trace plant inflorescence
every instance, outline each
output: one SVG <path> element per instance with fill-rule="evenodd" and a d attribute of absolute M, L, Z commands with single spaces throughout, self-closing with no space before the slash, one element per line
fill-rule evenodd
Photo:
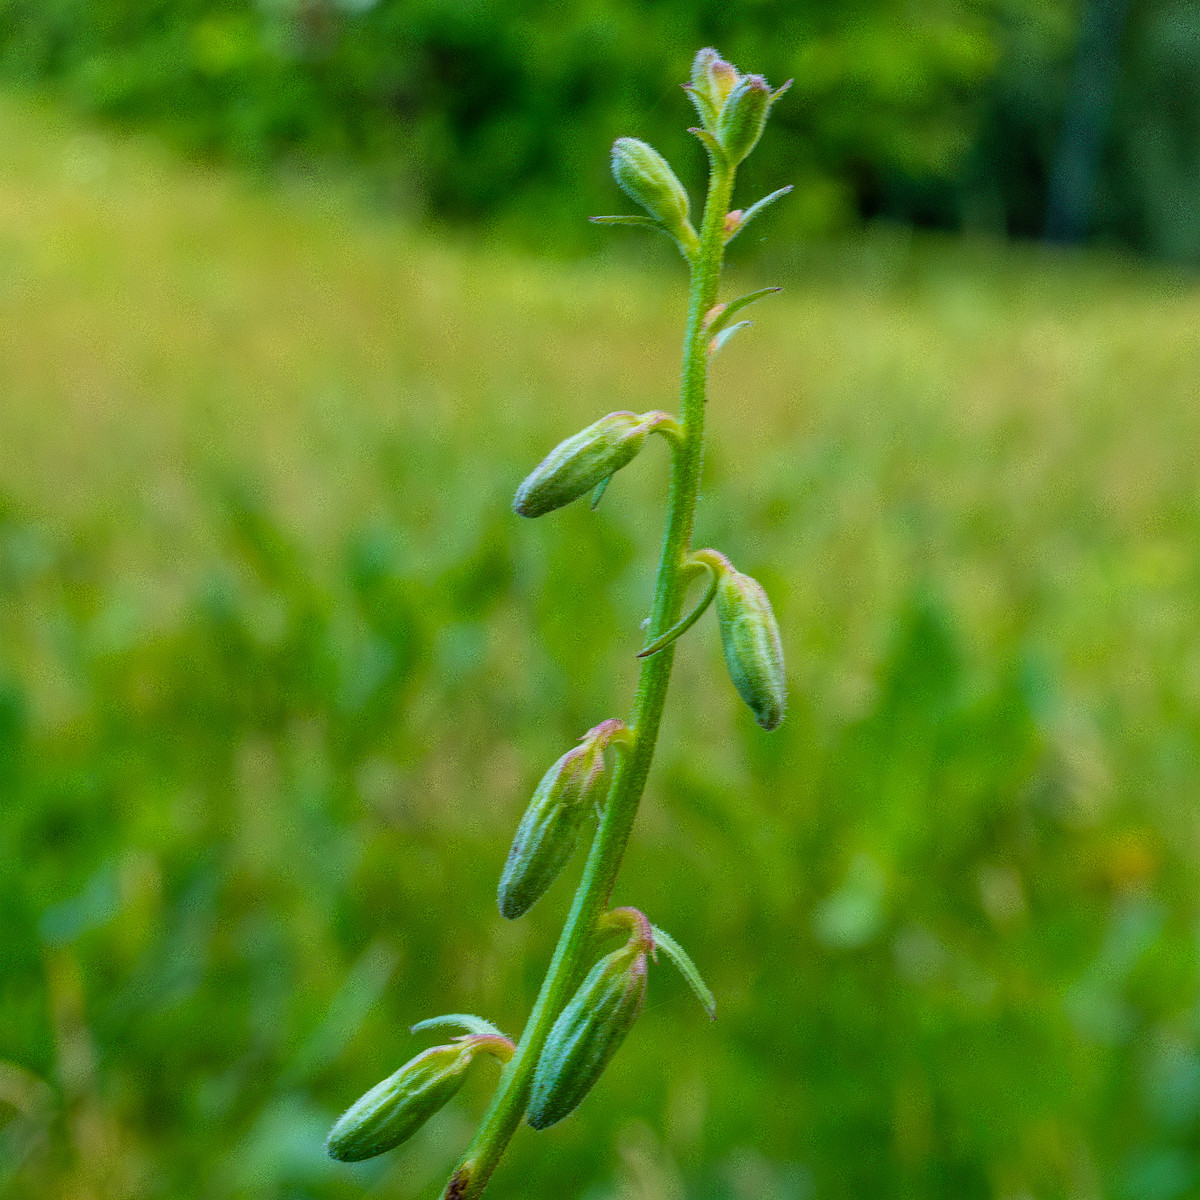
<path fill-rule="evenodd" d="M 368 1158 L 400 1144 L 455 1094 L 475 1057 L 488 1054 L 504 1065 L 491 1105 L 444 1193 L 445 1200 L 479 1197 L 521 1120 L 540 1130 L 570 1114 L 594 1084 L 642 1010 L 649 964 L 660 951 L 678 967 L 711 1018 L 715 1000 L 685 950 L 636 909 L 607 906 L 652 762 L 677 641 L 714 602 L 726 661 L 734 686 L 762 728 L 775 729 L 784 717 L 785 687 L 782 652 L 774 615 L 763 588 L 716 550 L 690 548 L 701 470 L 708 363 L 730 337 L 749 322 L 735 319 L 748 305 L 779 289 L 766 288 L 723 304 L 717 300 L 725 246 L 764 209 L 790 189 L 782 188 L 744 210 L 730 208 L 736 169 L 757 144 L 772 106 L 788 85 L 773 91 L 760 75 L 743 75 L 711 49 L 700 50 L 685 88 L 702 122 L 691 131 L 705 146 L 711 171 L 700 231 L 690 221 L 688 196 L 667 161 L 647 144 L 632 138 L 618 138 L 612 153 L 613 178 L 645 214 L 592 218 L 600 224 L 645 226 L 672 237 L 692 273 L 678 414 L 613 412 L 556 446 L 521 484 L 512 505 L 518 515 L 535 518 L 591 493 L 594 506 L 614 475 L 641 451 L 650 434 L 660 434 L 670 446 L 671 468 L 666 528 L 634 707 L 628 723 L 609 718 L 591 729 L 547 770 L 521 820 L 500 878 L 497 903 L 504 918 L 517 919 L 535 903 L 563 870 L 594 815 L 596 826 L 583 875 L 533 1009 L 516 1045 L 483 1018 L 460 1014 L 426 1020 L 412 1029 L 448 1026 L 466 1031 L 448 1044 L 425 1050 L 359 1099 L 336 1123 L 328 1139 L 329 1154 L 346 1162 Z M 699 600 L 684 614 L 685 593 L 695 580 L 705 580 Z M 616 933 L 625 943 L 601 957 L 598 943 Z"/>

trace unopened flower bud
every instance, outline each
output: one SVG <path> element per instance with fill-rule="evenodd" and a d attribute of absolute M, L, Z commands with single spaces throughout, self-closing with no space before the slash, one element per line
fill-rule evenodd
<path fill-rule="evenodd" d="M 339 1161 L 352 1162 L 374 1157 L 404 1142 L 457 1092 L 477 1048 L 473 1039 L 467 1038 L 453 1044 L 434 1047 L 418 1055 L 365 1094 L 338 1119 L 328 1137 L 326 1147 L 329 1156 Z"/>
<path fill-rule="evenodd" d="M 682 245 L 693 243 L 696 236 L 688 218 L 689 204 L 686 192 L 667 161 L 652 147 L 638 139 L 623 137 L 615 141 L 612 152 L 612 173 L 618 185 L 627 196 L 642 207 Z"/>
<path fill-rule="evenodd" d="M 758 724 L 769 731 L 775 729 L 783 719 L 786 697 L 783 655 L 777 623 L 769 600 L 764 590 L 756 580 L 729 567 L 720 577 L 716 594 L 716 606 L 725 659 L 732 680 L 740 696 L 751 709 Z"/>
<path fill-rule="evenodd" d="M 705 98 L 711 106 L 714 116 L 719 116 L 727 98 L 737 83 L 739 74 L 734 66 L 723 60 L 715 49 L 705 48 L 698 52 L 693 63 L 689 87 Z"/>
<path fill-rule="evenodd" d="M 631 412 L 622 411 L 610 414 L 556 446 L 520 485 L 513 502 L 514 512 L 525 517 L 537 517 L 562 506 L 585 494 L 632 460 L 644 445 L 649 428 L 643 418 Z"/>
<path fill-rule="evenodd" d="M 736 166 L 748 156 L 761 136 L 772 102 L 772 93 L 767 81 L 761 75 L 749 75 L 740 79 L 730 94 L 719 116 L 715 135 L 732 165 Z"/>
<path fill-rule="evenodd" d="M 501 914 L 508 919 L 520 917 L 545 893 L 561 872 L 577 846 L 580 830 L 602 782 L 605 764 L 601 750 L 594 742 L 586 742 L 565 753 L 543 776 L 520 822 L 499 883 L 498 903 Z"/>
<path fill-rule="evenodd" d="M 535 1069 L 527 1115 L 528 1123 L 535 1129 L 544 1129 L 565 1117 L 579 1104 L 605 1068 L 640 1013 L 645 999 L 647 965 L 645 948 L 636 944 L 626 946 L 601 959 L 592 969 L 579 990 L 555 1020 Z"/>

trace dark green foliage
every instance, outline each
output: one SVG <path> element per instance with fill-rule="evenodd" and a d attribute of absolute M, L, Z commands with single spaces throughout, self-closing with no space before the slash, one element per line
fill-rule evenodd
<path fill-rule="evenodd" d="M 615 0 L 599 10 L 581 0 L 438 0 L 341 3 L 336 0 L 160 0 L 150 3 L 8 0 L 0 6 L 0 75 L 13 81 L 48 82 L 86 111 L 158 127 L 184 148 L 258 164 L 286 160 L 354 160 L 392 200 L 454 220 L 489 221 L 536 245 L 587 246 L 582 217 L 608 209 L 611 195 L 593 150 L 629 127 L 677 161 L 685 161 L 673 95 L 696 46 L 715 42 L 732 61 L 755 62 L 772 81 L 796 80 L 744 182 L 748 192 L 781 178 L 800 189 L 793 205 L 773 218 L 793 232 L 829 231 L 862 214 L 950 227 L 966 225 L 1040 235 L 1072 65 L 1079 6 L 1060 0 L 960 0 L 918 12 L 896 0 L 861 0 L 835 7 L 815 0 L 732 0 L 719 6 Z M 1200 18 L 1184 0 L 1132 0 L 1130 26 L 1118 50 L 1121 80 L 1091 217 L 1094 230 L 1173 257 L 1200 259 L 1200 147 L 1196 135 Z"/>
<path fill-rule="evenodd" d="M 743 182 L 748 195 L 779 179 L 798 186 L 793 203 L 773 216 L 783 232 L 827 232 L 863 215 L 954 227 L 965 225 L 1040 235 L 1070 76 L 1079 6 L 1062 0 L 961 0 L 917 10 L 896 0 L 861 0 L 833 6 L 816 0 L 731 0 L 721 5 L 613 0 L 599 9 L 583 0 L 377 0 L 159 0 L 155 3 L 8 0 L 0 6 L 0 77 L 47 84 L 88 112 L 156 127 L 187 150 L 253 163 L 352 160 L 393 201 L 452 220 L 488 221 L 537 246 L 592 246 L 582 219 L 611 207 L 610 187 L 594 151 L 624 130 L 646 139 L 677 163 L 696 153 L 678 127 L 677 85 L 698 45 L 717 44 L 732 61 L 756 63 L 771 81 L 796 80 Z M 1200 197 L 1194 97 L 1199 85 L 1196 7 L 1180 0 L 1134 0 L 1130 28 L 1119 50 L 1121 79 L 1092 216 L 1095 230 L 1177 257 L 1200 257 Z"/>
<path fill-rule="evenodd" d="M 347 156 L 373 164 L 379 178 L 418 205 L 458 220 L 488 217 L 546 238 L 581 240 L 580 218 L 603 209 L 610 196 L 604 173 L 584 166 L 638 113 L 636 131 L 673 157 L 687 139 L 679 132 L 675 94 L 696 46 L 714 40 L 734 60 L 761 62 L 769 79 L 798 78 L 799 97 L 746 186 L 784 174 L 805 188 L 808 212 L 799 218 L 819 227 L 845 217 L 855 204 L 861 175 L 951 170 L 953 141 L 971 130 L 970 95 L 988 77 L 996 51 L 994 27 L 970 10 L 951 8 L 911 29 L 907 11 L 885 0 L 860 0 L 847 11 L 816 3 L 734 3 L 712 10 L 678 1 L 649 9 L 633 0 L 604 5 L 603 13 L 579 0 L 488 0 L 467 7 L 456 0 L 386 0 L 360 6 L 323 0 L 255 4 L 248 0 L 184 0 L 137 6 L 113 0 L 86 5 L 10 0 L 0 8 L 0 67 L 9 78 L 50 81 L 88 111 L 156 125 L 190 149 L 261 163 L 291 154 Z"/>

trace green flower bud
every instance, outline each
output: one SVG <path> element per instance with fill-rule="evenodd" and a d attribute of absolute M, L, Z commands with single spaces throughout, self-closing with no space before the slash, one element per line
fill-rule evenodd
<path fill-rule="evenodd" d="M 702 105 L 706 101 L 714 117 L 719 116 L 727 98 L 741 77 L 734 66 L 723 60 L 715 49 L 706 48 L 699 51 L 694 59 L 689 86 L 692 91 L 702 98 Z"/>
<path fill-rule="evenodd" d="M 568 750 L 543 776 L 520 822 L 499 883 L 498 903 L 501 914 L 508 919 L 520 917 L 541 897 L 559 875 L 577 846 L 581 828 L 598 793 L 605 767 L 602 751 L 593 740 Z"/>
<path fill-rule="evenodd" d="M 761 75 L 750 75 L 740 79 L 730 94 L 719 116 L 715 135 L 733 167 L 743 161 L 753 149 L 762 134 L 773 98 L 768 82 Z"/>
<path fill-rule="evenodd" d="M 615 141 L 612 152 L 612 173 L 618 185 L 627 196 L 646 210 L 681 246 L 688 247 L 696 243 L 696 234 L 688 219 L 689 203 L 686 192 L 667 161 L 652 146 L 633 138 L 623 137 Z"/>
<path fill-rule="evenodd" d="M 775 729 L 783 720 L 786 698 L 783 656 L 777 623 L 766 592 L 756 580 L 729 567 L 721 574 L 716 593 L 716 606 L 725 659 L 732 680 L 739 694 L 753 712 L 758 724 L 769 731 Z"/>
<path fill-rule="evenodd" d="M 547 1128 L 569 1114 L 581 1101 L 603 1071 L 641 1011 L 645 999 L 647 964 L 645 947 L 634 942 L 610 954 L 596 963 L 580 988 L 555 1021 L 535 1069 L 527 1115 L 528 1123 L 535 1129 Z"/>
<path fill-rule="evenodd" d="M 610 414 L 556 446 L 520 485 L 513 502 L 513 510 L 523 517 L 536 517 L 567 504 L 585 494 L 632 460 L 644 445 L 650 427 L 644 418 L 630 412 L 621 411 Z"/>
<path fill-rule="evenodd" d="M 433 1047 L 418 1055 L 365 1094 L 338 1119 L 328 1136 L 326 1148 L 331 1158 L 346 1162 L 360 1161 L 378 1155 L 402 1143 L 452 1098 L 462 1084 L 464 1075 L 478 1047 L 474 1039 L 467 1038 L 450 1045 Z"/>

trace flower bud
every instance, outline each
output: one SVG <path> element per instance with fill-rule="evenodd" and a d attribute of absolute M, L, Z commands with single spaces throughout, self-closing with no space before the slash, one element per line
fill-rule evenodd
<path fill-rule="evenodd" d="M 732 680 L 739 694 L 752 711 L 758 724 L 769 731 L 775 729 L 783 719 L 786 697 L 783 656 L 777 623 L 767 595 L 758 581 L 729 567 L 722 574 L 717 587 L 716 606 L 725 659 Z"/>
<path fill-rule="evenodd" d="M 705 48 L 698 52 L 693 63 L 690 81 L 690 88 L 705 99 L 711 107 L 714 116 L 719 116 L 727 98 L 739 80 L 739 73 L 731 64 L 723 60 L 715 49 Z"/>
<path fill-rule="evenodd" d="M 730 94 L 719 116 L 715 135 L 733 167 L 743 161 L 754 148 L 763 131 L 773 98 L 768 82 L 761 75 L 749 75 L 740 79 Z"/>
<path fill-rule="evenodd" d="M 434 1047 L 418 1055 L 365 1094 L 340 1117 L 327 1138 L 326 1149 L 331 1158 L 346 1162 L 359 1161 L 376 1156 L 404 1142 L 457 1092 L 477 1048 L 475 1039 L 466 1038 L 453 1044 Z"/>
<path fill-rule="evenodd" d="M 501 914 L 507 919 L 514 919 L 524 914 L 548 889 L 561 872 L 577 845 L 581 828 L 602 781 L 605 764 L 600 747 L 591 740 L 568 751 L 543 776 L 520 822 L 499 883 L 498 903 Z"/>
<path fill-rule="evenodd" d="M 591 490 L 633 459 L 644 445 L 649 428 L 641 416 L 623 411 L 610 414 L 556 446 L 520 485 L 513 502 L 514 512 L 525 517 L 537 517 L 571 502 Z"/>
<path fill-rule="evenodd" d="M 645 947 L 634 943 L 610 954 L 596 963 L 580 988 L 555 1021 L 535 1069 L 527 1115 L 528 1123 L 535 1129 L 547 1128 L 569 1114 L 581 1101 L 603 1071 L 641 1011 L 645 997 L 647 964 Z"/>
<path fill-rule="evenodd" d="M 688 244 L 696 239 L 688 218 L 689 202 L 685 190 L 668 163 L 655 149 L 638 139 L 623 137 L 615 141 L 612 152 L 612 173 L 617 184 L 628 197 L 641 206 L 681 244 Z"/>

